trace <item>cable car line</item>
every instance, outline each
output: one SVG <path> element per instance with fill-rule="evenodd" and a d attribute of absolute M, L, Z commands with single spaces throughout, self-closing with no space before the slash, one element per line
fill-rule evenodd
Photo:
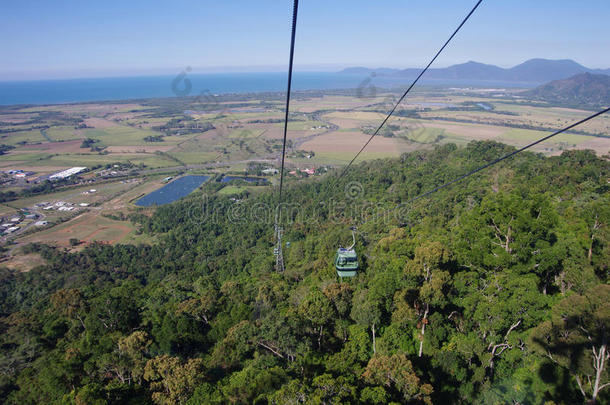
<path fill-rule="evenodd" d="M 351 166 L 372 140 L 386 123 L 404 99 L 424 74 L 456 35 L 462 27 L 483 1 L 479 0 L 475 5 L 425 67 L 398 100 L 378 127 L 354 157 L 343 170 L 335 182 L 337 182 L 343 178 Z M 354 248 L 355 244 L 355 235 L 356 227 L 351 227 L 353 243 L 350 248 L 345 248 L 339 247 L 336 253 L 334 262 L 337 273 L 341 280 L 345 277 L 355 277 L 359 269 L 358 256 Z"/>
<path fill-rule="evenodd" d="M 275 218 L 275 232 L 277 244 L 273 251 L 276 256 L 276 268 L 279 272 L 284 270 L 282 251 L 282 234 L 280 209 L 283 195 L 283 186 L 287 132 L 293 65 L 294 49 L 298 7 L 298 0 L 294 0 L 291 40 L 288 76 L 281 165 L 279 190 L 277 210 Z M 484 170 L 516 155 L 536 145 L 610 111 L 610 106 L 568 126 L 554 132 L 537 140 L 472 170 L 467 173 L 407 200 L 400 205 L 409 204 L 459 182 Z M 343 170 L 336 181 L 343 178 L 351 166 L 389 119 L 403 100 L 451 41 L 484 0 L 479 0 L 443 45 L 407 89 L 389 112 L 385 118 L 359 151 Z M 358 257 L 354 249 L 356 227 L 351 227 L 353 244 L 348 248 L 339 247 L 335 259 L 335 266 L 338 274 L 341 278 L 355 276 L 359 268 Z M 378 218 L 380 216 L 374 216 L 361 223 L 365 224 Z M 384 212 L 384 214 L 396 209 L 395 207 Z"/>
<path fill-rule="evenodd" d="M 284 175 L 285 155 L 287 140 L 287 128 L 289 112 L 293 66 L 294 49 L 298 8 L 298 0 L 294 0 L 293 13 L 291 37 L 290 54 L 289 59 L 288 78 L 286 99 L 285 108 L 285 115 L 283 135 L 283 142 L 281 163 L 278 207 L 281 205 L 282 199 L 283 181 Z"/>
<path fill-rule="evenodd" d="M 408 204 L 427 196 L 461 181 L 473 175 L 520 153 L 530 148 L 555 136 L 567 131 L 588 121 L 610 111 L 610 107 L 608 107 L 568 126 L 554 132 L 531 143 L 479 167 L 457 178 L 418 195 L 400 204 Z M 380 216 L 375 216 L 361 223 L 365 224 Z M 381 214 L 383 216 L 396 208 L 395 206 L 394 208 L 385 211 Z"/>
<path fill-rule="evenodd" d="M 462 21 L 447 40 L 417 77 L 406 90 L 375 131 L 344 169 L 337 180 L 341 180 L 354 162 L 378 133 L 386 123 L 403 100 L 423 75 L 447 46 L 479 6 L 483 0 L 479 0 L 468 14 Z"/>
<path fill-rule="evenodd" d="M 276 271 L 284 271 L 282 247 L 282 235 L 283 231 L 281 227 L 281 209 L 284 173 L 286 147 L 287 141 L 287 127 L 288 123 L 291 88 L 295 39 L 298 9 L 298 0 L 294 0 L 293 7 L 293 12 L 291 38 L 291 40 L 288 73 L 287 92 L 286 97 L 285 114 L 281 162 L 279 192 L 275 218 L 275 224 L 274 228 L 276 239 L 276 246 L 274 249 L 274 253 L 276 257 Z"/>
<path fill-rule="evenodd" d="M 610 111 L 610 106 L 568 126 L 554 132 L 535 141 L 474 169 L 465 174 L 409 199 L 400 205 L 408 204 L 448 187 L 520 153 L 559 134 L 563 133 Z M 355 244 L 355 227 L 351 227 L 353 243 L 348 249 L 340 247 L 336 251 L 334 262 L 337 273 L 341 280 L 345 277 L 350 278 L 356 276 L 359 269 L 358 256 L 354 248 Z M 396 207 L 384 211 L 379 215 L 375 215 L 367 220 L 360 223 L 361 226 L 382 217 L 396 209 Z"/>

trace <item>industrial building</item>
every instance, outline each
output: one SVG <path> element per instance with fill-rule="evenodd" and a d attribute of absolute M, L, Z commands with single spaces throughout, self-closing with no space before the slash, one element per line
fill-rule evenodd
<path fill-rule="evenodd" d="M 50 176 L 49 179 L 52 180 L 64 179 L 81 172 L 88 168 L 86 167 L 72 167 L 72 168 L 56 173 Z"/>

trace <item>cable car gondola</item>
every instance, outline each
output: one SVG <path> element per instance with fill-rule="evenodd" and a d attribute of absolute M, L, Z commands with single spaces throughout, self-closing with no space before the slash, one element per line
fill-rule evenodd
<path fill-rule="evenodd" d="M 359 267 L 358 258 L 354 248 L 355 244 L 355 228 L 351 228 L 353 241 L 352 245 L 348 248 L 339 247 L 336 253 L 335 260 L 335 266 L 338 276 L 342 278 L 345 277 L 352 277 L 356 276 Z"/>

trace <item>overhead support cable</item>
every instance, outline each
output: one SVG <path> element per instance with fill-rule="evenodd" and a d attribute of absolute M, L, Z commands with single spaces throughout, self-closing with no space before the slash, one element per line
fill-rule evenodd
<path fill-rule="evenodd" d="M 490 167 L 497 164 L 518 154 L 553 137 L 570 130 L 584 123 L 610 111 L 610 106 L 579 121 L 552 133 L 520 148 L 494 160 L 484 165 L 478 167 L 470 171 L 463 175 L 423 193 L 419 194 L 414 197 L 400 204 L 403 205 L 408 204 L 448 187 Z M 375 219 L 375 217 L 363 222 L 363 224 L 371 221 Z M 385 211 L 383 215 L 391 211 L 396 208 Z"/>
<path fill-rule="evenodd" d="M 484 0 L 479 0 L 447 40 L 417 77 L 411 84 L 403 94 L 398 101 L 389 112 L 385 118 L 374 132 L 344 169 L 337 180 L 339 180 L 344 177 L 348 170 L 372 140 L 379 132 L 393 114 L 399 105 L 433 63 L 448 45 L 472 15 L 482 2 Z"/>
<path fill-rule="evenodd" d="M 293 7 L 293 12 L 290 49 L 287 88 L 285 110 L 285 114 L 282 151 L 281 159 L 280 180 L 277 206 L 275 216 L 275 224 L 274 229 L 276 241 L 276 246 L 273 251 L 276 257 L 276 270 L 282 272 L 284 268 L 282 246 L 282 238 L 283 230 L 281 226 L 281 207 L 283 195 L 283 187 L 286 147 L 287 141 L 287 128 L 288 124 L 292 77 L 295 40 L 298 9 L 298 0 L 294 0 Z"/>
<path fill-rule="evenodd" d="M 281 161 L 280 178 L 278 205 L 278 210 L 282 202 L 283 181 L 284 177 L 285 156 L 287 140 L 287 129 L 289 114 L 289 110 L 291 91 L 291 87 L 293 67 L 294 50 L 296 30 L 298 7 L 298 0 L 294 0 L 291 39 L 289 62 L 288 75 L 287 90 L 285 108 L 285 115 L 283 135 L 283 141 Z"/>

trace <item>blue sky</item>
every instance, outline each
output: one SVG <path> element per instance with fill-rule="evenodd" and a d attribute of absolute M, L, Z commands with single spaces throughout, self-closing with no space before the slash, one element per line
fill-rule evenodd
<path fill-rule="evenodd" d="M 60 77 L 85 77 L 174 73 L 190 65 L 194 72 L 255 70 L 284 71 L 287 61 L 292 0 L 259 0 L 117 1 L 19 0 L 0 3 L 0 80 L 30 79 Z M 476 2 L 468 0 L 301 0 L 294 68 L 302 70 L 336 70 L 346 66 L 391 67 L 421 67 L 425 64 Z M 569 1 L 565 0 L 486 0 L 434 66 L 441 67 L 472 60 L 508 67 L 535 57 L 554 59 L 573 59 L 591 68 L 610 68 L 610 2 L 606 0 Z"/>

